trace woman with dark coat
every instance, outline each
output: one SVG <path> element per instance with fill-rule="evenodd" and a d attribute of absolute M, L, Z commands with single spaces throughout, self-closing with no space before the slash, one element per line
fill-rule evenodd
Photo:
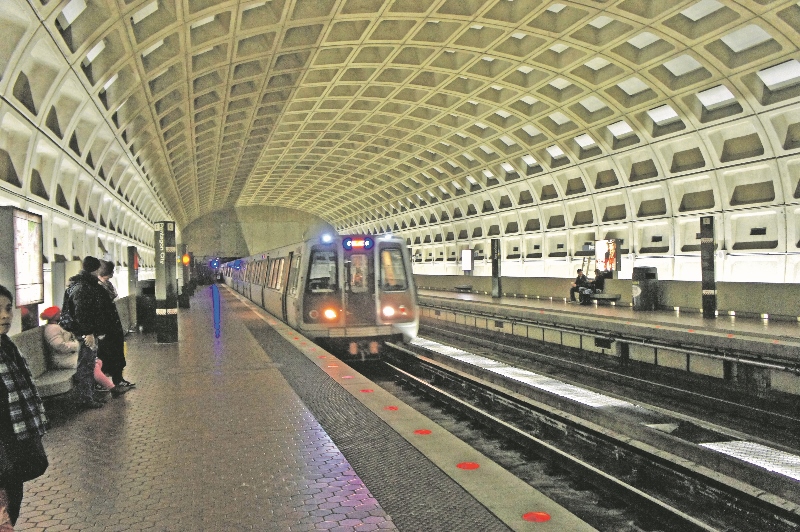
<path fill-rule="evenodd" d="M 108 300 L 103 302 L 101 310 L 107 321 L 106 335 L 100 341 L 97 355 L 103 364 L 103 371 L 109 375 L 116 388 L 128 388 L 136 386 L 123 378 L 123 370 L 126 366 L 124 350 L 124 338 L 125 334 L 114 300 L 117 296 L 116 289 L 110 281 L 114 272 L 114 263 L 109 261 L 101 260 L 101 266 L 97 273 L 100 284 L 108 293 Z"/>
<path fill-rule="evenodd" d="M 26 361 L 8 335 L 13 315 L 13 297 L 8 289 L 0 284 L 0 532 L 12 531 L 19 515 L 23 496 L 23 482 L 42 475 L 47 466 L 47 459 L 40 441 L 46 430 L 47 420 L 43 406 Z"/>

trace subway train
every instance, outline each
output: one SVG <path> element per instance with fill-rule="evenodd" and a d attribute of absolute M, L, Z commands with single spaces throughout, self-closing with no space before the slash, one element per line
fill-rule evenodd
<path fill-rule="evenodd" d="M 419 313 L 409 254 L 404 240 L 393 236 L 353 235 L 326 235 L 222 264 L 219 271 L 227 285 L 314 341 L 334 350 L 341 356 L 377 358 L 385 341 L 409 341 L 416 337 L 419 324 Z"/>

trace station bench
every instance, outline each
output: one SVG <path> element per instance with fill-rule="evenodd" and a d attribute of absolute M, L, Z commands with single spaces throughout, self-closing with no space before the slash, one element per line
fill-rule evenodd
<path fill-rule="evenodd" d="M 599 302 L 618 302 L 621 298 L 621 294 L 594 293 L 590 297 L 591 300 Z"/>
<path fill-rule="evenodd" d="M 11 338 L 27 362 L 39 393 L 43 398 L 68 393 L 74 387 L 72 378 L 75 372 L 75 368 L 69 369 L 62 369 L 53 363 L 44 335 L 44 325 L 24 331 L 13 336 Z M 77 355 L 75 355 L 75 362 L 77 365 Z"/>

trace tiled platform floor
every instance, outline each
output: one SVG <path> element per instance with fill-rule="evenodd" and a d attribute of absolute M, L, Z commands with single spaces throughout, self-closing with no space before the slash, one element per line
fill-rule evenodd
<path fill-rule="evenodd" d="M 215 339 L 211 318 L 211 300 L 205 289 L 192 298 L 192 309 L 180 312 L 180 338 L 177 344 L 156 344 L 155 334 L 130 334 L 127 376 L 138 387 L 119 398 L 112 398 L 103 409 L 75 412 L 62 400 L 49 405 L 53 426 L 44 441 L 52 464 L 46 475 L 27 484 L 18 530 L 55 532 L 64 530 L 95 531 L 151 530 L 164 531 L 215 531 L 376 530 L 395 529 L 395 525 L 281 375 L 273 361 L 236 319 L 226 319 L 224 339 Z"/>

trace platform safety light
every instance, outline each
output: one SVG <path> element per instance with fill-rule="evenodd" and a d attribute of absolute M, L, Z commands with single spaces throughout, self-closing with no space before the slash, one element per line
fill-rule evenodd
<path fill-rule="evenodd" d="M 342 245 L 346 251 L 351 251 L 354 249 L 361 249 L 370 250 L 374 245 L 374 240 L 370 237 L 356 238 L 348 237 L 343 240 Z"/>
<path fill-rule="evenodd" d="M 188 266 L 190 262 L 190 255 L 187 253 L 186 253 L 182 255 L 181 260 L 181 261 L 184 266 Z"/>

